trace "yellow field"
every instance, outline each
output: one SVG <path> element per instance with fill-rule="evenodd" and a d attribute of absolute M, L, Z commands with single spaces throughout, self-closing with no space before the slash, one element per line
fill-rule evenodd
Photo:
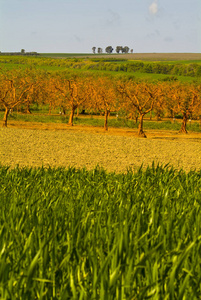
<path fill-rule="evenodd" d="M 164 165 L 168 163 L 178 169 L 182 168 L 186 171 L 201 169 L 201 133 L 177 134 L 176 132 L 158 131 L 146 131 L 148 139 L 137 138 L 137 131 L 134 129 L 116 129 L 110 128 L 108 132 L 104 132 L 102 128 L 96 128 L 83 126 L 77 126 L 69 127 L 64 124 L 27 123 L 11 121 L 9 128 L 0 128 L 0 162 L 4 165 L 9 165 L 13 167 L 18 164 L 21 166 L 52 166 L 56 167 L 61 166 L 66 167 L 70 166 L 81 167 L 85 167 L 91 169 L 98 165 L 109 171 L 124 172 L 129 168 L 136 169 L 142 165 L 146 166 L 152 164 L 153 161 Z"/>

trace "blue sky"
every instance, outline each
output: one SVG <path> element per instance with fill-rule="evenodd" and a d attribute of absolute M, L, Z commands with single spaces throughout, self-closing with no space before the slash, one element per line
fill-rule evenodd
<path fill-rule="evenodd" d="M 104 52 L 106 47 L 111 45 L 114 49 L 118 46 L 127 46 L 136 53 L 185 52 L 197 53 L 201 52 L 201 0 L 87 0 L 0 0 L 0 51 L 19 51 L 23 48 L 27 51 L 36 51 L 40 53 L 92 53 L 92 47 L 102 47 Z"/>

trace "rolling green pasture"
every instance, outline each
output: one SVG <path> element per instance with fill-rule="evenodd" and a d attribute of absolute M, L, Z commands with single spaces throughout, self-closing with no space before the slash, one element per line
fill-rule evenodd
<path fill-rule="evenodd" d="M 60 58 L 55 58 L 57 55 L 47 54 L 47 55 L 37 57 L 11 56 L 0 56 L 0 70 L 3 71 L 5 70 L 20 69 L 24 70 L 28 68 L 31 69 L 52 72 L 69 71 L 77 73 L 81 73 L 89 72 L 97 76 L 107 75 L 112 76 L 141 79 L 143 80 L 154 81 L 160 80 L 165 81 L 173 81 L 177 80 L 185 82 L 190 82 L 195 81 L 201 82 L 201 61 L 164 61 L 159 62 L 147 61 L 135 61 L 130 59 L 111 57 L 106 54 L 100 57 L 93 57 L 93 54 L 86 57 L 86 54 L 81 54 L 77 56 L 66 54 L 61 54 Z"/>
<path fill-rule="evenodd" d="M 129 171 L 125 174 L 108 173 L 99 168 L 89 171 L 85 169 L 63 168 L 54 169 L 50 168 L 17 168 L 0 167 L 0 225 L 0 299 L 7 299 L 112 299 L 200 299 L 201 289 L 201 171 L 187 173 L 170 168 L 153 165 L 145 170 L 140 169 L 135 173 Z"/>

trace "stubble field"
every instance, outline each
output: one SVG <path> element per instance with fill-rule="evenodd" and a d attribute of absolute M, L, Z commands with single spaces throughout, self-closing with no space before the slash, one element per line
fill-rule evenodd
<path fill-rule="evenodd" d="M 125 172 L 129 169 L 137 170 L 142 164 L 145 168 L 153 163 L 172 166 L 177 169 L 182 169 L 186 171 L 201 169 L 201 133 L 190 133 L 186 135 L 180 134 L 176 132 L 158 131 L 153 130 L 146 131 L 148 138 L 146 139 L 136 137 L 138 132 L 134 129 L 127 130 L 110 128 L 108 132 L 104 132 L 102 128 L 96 128 L 84 126 L 77 126 L 69 127 L 64 124 L 50 124 L 17 122 L 13 121 L 8 128 L 0 128 L 0 160 L 1 164 L 13 167 L 17 165 L 21 167 L 26 166 L 33 167 L 46 166 L 56 167 L 60 166 L 65 167 L 72 166 L 78 168 L 86 167 L 88 169 L 92 169 L 98 165 L 110 172 Z"/>
<path fill-rule="evenodd" d="M 196 60 L 201 60 L 201 54 L 199 53 L 132 53 L 134 54 L 128 53 L 130 54 L 123 54 L 125 59 L 137 60 L 154 61 L 182 61 L 187 60 L 185 61 Z"/>
<path fill-rule="evenodd" d="M 86 54 L 75 54 L 55 53 L 40 53 L 41 56 L 48 57 L 57 58 L 78 57 L 82 58 L 86 57 L 90 57 L 105 58 L 107 57 L 111 58 L 124 59 L 134 60 L 153 61 L 180 61 L 201 60 L 201 54 L 199 53 L 132 53 L 124 54 L 120 53 L 120 54 L 115 53 L 109 54 L 94 54 L 90 53 Z"/>

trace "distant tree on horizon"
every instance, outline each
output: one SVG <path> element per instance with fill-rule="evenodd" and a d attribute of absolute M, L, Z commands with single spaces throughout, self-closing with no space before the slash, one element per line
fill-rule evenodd
<path fill-rule="evenodd" d="M 114 48 L 113 50 L 112 46 L 107 46 L 105 50 L 107 52 L 105 53 L 109 53 L 108 54 L 113 52 Z"/>
<path fill-rule="evenodd" d="M 103 49 L 99 47 L 98 50 L 98 52 L 100 55 L 103 51 Z"/>
<path fill-rule="evenodd" d="M 130 47 L 126 46 L 122 48 L 122 53 L 128 53 L 129 52 L 129 48 Z"/>
<path fill-rule="evenodd" d="M 118 53 L 119 55 L 120 51 L 122 51 L 123 47 L 121 46 L 117 46 L 116 49 L 116 53 Z"/>
<path fill-rule="evenodd" d="M 120 54 L 119 53 L 121 52 L 126 54 L 129 52 L 129 49 L 132 54 L 133 53 L 133 49 L 130 50 L 131 49 L 127 46 L 116 46 L 116 50 L 115 48 L 116 53 Z M 105 52 L 109 54 L 113 52 L 113 50 L 114 50 L 112 46 L 108 46 L 105 48 Z M 102 54 L 103 53 L 103 49 L 100 47 L 97 48 L 97 52 L 98 54 Z M 93 54 L 95 54 L 96 52 L 96 47 L 94 47 L 96 46 L 92 47 Z"/>

